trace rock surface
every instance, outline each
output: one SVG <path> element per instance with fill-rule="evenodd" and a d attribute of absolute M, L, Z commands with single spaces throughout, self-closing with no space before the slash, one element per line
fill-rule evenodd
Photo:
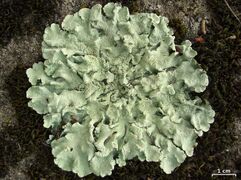
<path fill-rule="evenodd" d="M 195 179 L 209 177 L 215 170 L 220 169 L 240 170 L 241 162 L 241 131 L 240 127 L 241 121 L 241 102 L 240 98 L 241 78 L 240 70 L 241 64 L 241 54 L 240 25 L 230 12 L 226 5 L 216 0 L 212 0 L 207 4 L 205 0 L 183 0 L 179 1 L 171 0 L 147 0 L 135 1 L 122 0 L 113 2 L 121 2 L 134 12 L 153 12 L 168 17 L 177 37 L 177 41 L 188 39 L 194 42 L 194 48 L 199 54 L 196 59 L 208 72 L 210 79 L 209 89 L 201 96 L 209 100 L 217 113 L 215 122 L 208 133 L 201 139 L 193 157 L 188 159 L 171 175 L 165 175 L 160 169 L 158 163 L 148 163 L 131 160 L 125 168 L 117 168 L 108 179 L 121 179 L 125 178 L 138 179 L 154 179 L 191 178 Z M 71 173 L 64 172 L 54 165 L 51 150 L 45 142 L 48 137 L 48 131 L 42 127 L 42 118 L 26 106 L 29 100 L 24 97 L 29 85 L 25 72 L 35 62 L 42 61 L 41 52 L 42 35 L 45 28 L 53 22 L 60 23 L 67 14 L 72 14 L 82 7 L 89 7 L 97 3 L 106 4 L 107 0 L 84 1 L 78 0 L 56 0 L 52 1 L 42 0 L 24 0 L 17 2 L 13 0 L 2 0 L 0 4 L 0 74 L 0 179 L 58 179 L 62 178 L 71 179 L 78 179 L 78 177 Z M 200 22 L 205 16 L 208 28 L 206 35 L 200 33 Z M 230 1 L 230 6 L 237 12 L 241 12 L 240 0 Z M 206 43 L 195 43 L 194 39 L 201 34 Z M 98 177 L 91 175 L 84 179 L 98 179 Z M 229 37 L 235 35 L 235 40 Z"/>

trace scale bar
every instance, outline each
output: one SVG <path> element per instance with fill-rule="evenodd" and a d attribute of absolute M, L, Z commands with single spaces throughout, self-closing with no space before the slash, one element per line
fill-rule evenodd
<path fill-rule="evenodd" d="M 212 176 L 235 176 L 236 178 L 237 174 L 233 173 L 213 173 Z"/>

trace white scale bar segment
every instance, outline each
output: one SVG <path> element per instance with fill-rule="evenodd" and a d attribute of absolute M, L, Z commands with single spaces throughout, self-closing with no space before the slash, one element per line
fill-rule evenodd
<path fill-rule="evenodd" d="M 233 173 L 213 173 L 212 176 L 235 176 L 236 178 L 237 174 Z"/>

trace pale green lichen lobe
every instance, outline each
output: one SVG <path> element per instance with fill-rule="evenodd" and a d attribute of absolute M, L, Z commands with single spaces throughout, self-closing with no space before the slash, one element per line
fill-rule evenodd
<path fill-rule="evenodd" d="M 175 45 L 173 33 L 169 27 L 167 18 L 150 13 L 142 13 L 130 15 L 127 7 L 112 3 L 109 3 L 103 7 L 98 4 L 89 9 L 85 8 L 74 14 L 66 16 L 61 26 L 54 24 L 46 28 L 42 45 L 42 50 L 45 61 L 34 64 L 32 68 L 27 70 L 27 75 L 32 86 L 27 92 L 27 97 L 32 99 L 28 105 L 39 113 L 44 115 L 44 127 L 51 128 L 54 135 L 51 144 L 53 154 L 55 158 L 54 162 L 63 170 L 72 171 L 82 177 L 92 173 L 101 176 L 110 175 L 115 165 L 124 166 L 127 160 L 137 157 L 141 160 L 160 162 L 160 166 L 166 173 L 170 173 L 184 161 L 187 156 L 192 156 L 197 137 L 209 130 L 210 125 L 214 120 L 214 112 L 209 104 L 196 97 L 190 97 L 189 92 L 203 92 L 208 84 L 208 78 L 206 72 L 200 68 L 194 58 L 197 54 L 191 47 L 190 41 L 185 41 L 180 45 Z M 176 47 L 180 48 L 178 53 Z"/>

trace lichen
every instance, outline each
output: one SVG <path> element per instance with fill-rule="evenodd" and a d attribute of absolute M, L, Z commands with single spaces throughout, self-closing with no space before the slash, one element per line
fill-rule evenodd
<path fill-rule="evenodd" d="M 173 32 L 168 26 L 167 18 L 150 13 L 142 13 L 130 15 L 127 7 L 112 3 L 109 3 L 103 7 L 98 4 L 89 9 L 85 7 L 73 15 L 67 15 L 61 26 L 54 24 L 46 28 L 42 45 L 42 50 L 45 61 L 34 64 L 32 68 L 27 70 L 27 74 L 32 85 L 27 92 L 27 97 L 32 99 L 28 105 L 38 113 L 44 115 L 44 127 L 52 129 L 51 145 L 56 164 L 64 170 L 72 171 L 82 177 L 92 173 L 101 176 L 110 175 L 115 165 L 124 166 L 126 161 L 136 157 L 141 160 L 160 162 L 160 166 L 166 173 L 170 173 L 184 161 L 187 156 L 192 156 L 197 137 L 209 130 L 210 125 L 213 121 L 214 112 L 208 102 L 203 102 L 199 97 L 190 95 L 191 92 L 203 92 L 208 84 L 208 75 L 200 67 L 194 58 L 197 53 L 191 47 L 190 41 L 185 41 L 180 45 L 175 45 Z M 60 136 L 55 134 L 60 131 Z"/>

